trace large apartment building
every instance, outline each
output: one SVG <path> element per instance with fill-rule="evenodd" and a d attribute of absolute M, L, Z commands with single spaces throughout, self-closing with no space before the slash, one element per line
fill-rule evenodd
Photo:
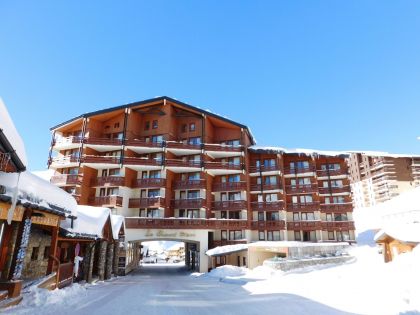
<path fill-rule="evenodd" d="M 351 152 L 349 160 L 349 165 L 354 206 L 355 208 L 370 207 L 388 200 L 399 195 L 402 192 L 416 187 L 420 185 L 420 156 L 413 155 L 393 154 L 385 152 Z"/>
<path fill-rule="evenodd" d="M 340 152 L 320 152 L 255 146 L 255 141 L 248 127 L 210 112 L 167 97 L 161 97 L 81 115 L 52 128 L 52 140 L 48 166 L 56 171 L 51 181 L 73 195 L 79 204 L 110 207 L 115 214 L 123 214 L 126 218 L 127 239 L 135 240 L 158 239 L 199 239 L 202 247 L 212 248 L 217 246 L 263 240 L 312 241 L 316 242 L 355 241 L 354 224 L 352 216 L 352 203 L 347 162 L 348 155 Z"/>

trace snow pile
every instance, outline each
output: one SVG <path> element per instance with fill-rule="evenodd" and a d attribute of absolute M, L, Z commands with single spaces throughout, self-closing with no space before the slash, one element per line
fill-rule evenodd
<path fill-rule="evenodd" d="M 46 181 L 50 182 L 51 181 L 51 177 L 54 176 L 55 172 L 55 170 L 51 169 L 46 169 L 48 170 L 38 171 L 34 171 L 31 173 L 41 178 Z"/>
<path fill-rule="evenodd" d="M 206 255 L 209 256 L 217 256 L 221 255 L 226 254 L 237 252 L 248 249 L 248 244 L 234 244 L 236 245 L 231 245 L 219 246 L 210 250 L 206 251 Z"/>
<path fill-rule="evenodd" d="M 118 240 L 119 238 L 119 233 L 121 229 L 122 226 L 124 226 L 124 217 L 120 215 L 111 215 L 111 221 L 113 236 L 114 240 Z"/>
<path fill-rule="evenodd" d="M 248 269 L 244 267 L 240 267 L 229 265 L 224 265 L 211 270 L 208 274 L 208 276 L 216 278 L 238 277 L 245 275 L 248 273 L 249 269 Z"/>
<path fill-rule="evenodd" d="M 23 140 L 22 139 L 17 131 L 11 118 L 8 112 L 6 107 L 1 98 L 0 99 L 0 129 L 4 134 L 11 145 L 16 152 L 19 158 L 26 167 L 27 165 L 27 159 Z"/>
<path fill-rule="evenodd" d="M 380 240 L 387 235 L 391 237 L 400 241 L 407 242 L 420 243 L 420 223 L 416 222 L 417 223 L 399 223 L 389 224 L 379 231 L 374 237 L 375 241 Z"/>
<path fill-rule="evenodd" d="M 62 209 L 75 216 L 76 212 L 77 204 L 74 198 L 68 193 L 56 186 L 51 184 L 28 171 L 26 171 L 19 174 L 17 173 L 8 173 L 0 172 L 0 184 L 6 186 L 6 195 L 10 197 L 13 196 L 16 185 L 18 185 L 18 198 L 20 202 L 24 204 L 27 203 L 41 206 L 52 209 L 55 207 Z"/>
<path fill-rule="evenodd" d="M 92 235 L 102 239 L 103 234 L 103 230 L 104 226 L 111 214 L 110 208 L 78 205 L 77 208 L 77 219 L 73 221 L 73 228 L 71 228 L 71 220 L 66 220 L 61 222 L 61 228 L 65 229 L 71 233 Z"/>

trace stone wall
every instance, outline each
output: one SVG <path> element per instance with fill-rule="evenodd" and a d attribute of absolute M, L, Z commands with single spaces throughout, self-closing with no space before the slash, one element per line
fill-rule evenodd
<path fill-rule="evenodd" d="M 48 257 L 44 258 L 45 248 L 51 246 L 51 235 L 44 231 L 36 225 L 32 225 L 28 246 L 26 254 L 24 261 L 24 265 L 22 275 L 22 279 L 35 279 L 46 275 L 48 262 Z M 36 247 L 38 252 L 34 257 L 32 256 L 34 251 L 36 251 Z"/>

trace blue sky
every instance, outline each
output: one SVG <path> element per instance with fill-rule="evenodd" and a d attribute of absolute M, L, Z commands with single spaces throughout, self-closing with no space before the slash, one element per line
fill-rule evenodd
<path fill-rule="evenodd" d="M 140 1 L 0 1 L 0 94 L 25 142 L 31 170 L 45 168 L 50 140 L 49 127 L 85 112 L 123 104 L 156 96 L 167 95 L 196 106 L 207 108 L 250 126 L 260 145 L 339 150 L 378 150 L 420 154 L 420 142 L 416 139 L 420 134 L 420 3 L 415 1 Z"/>

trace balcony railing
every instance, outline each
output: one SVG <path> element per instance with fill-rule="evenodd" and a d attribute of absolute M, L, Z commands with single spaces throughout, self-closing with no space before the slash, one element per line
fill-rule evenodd
<path fill-rule="evenodd" d="M 78 163 L 80 162 L 80 158 L 77 156 L 71 155 L 67 155 L 69 156 L 64 156 L 54 157 L 49 160 L 49 164 L 53 163 L 65 165 L 66 164 L 74 163 Z"/>
<path fill-rule="evenodd" d="M 175 181 L 174 184 L 174 189 L 205 189 L 206 187 L 206 180 L 204 179 L 192 179 L 190 180 L 183 180 Z"/>
<path fill-rule="evenodd" d="M 238 164 L 227 162 L 209 162 L 209 161 L 204 163 L 206 169 L 218 169 L 237 170 L 242 170 L 243 168 L 243 164 Z"/>
<path fill-rule="evenodd" d="M 253 211 L 277 211 L 284 210 L 284 202 L 280 200 L 279 201 L 265 202 L 251 202 L 251 206 Z"/>
<path fill-rule="evenodd" d="M 51 177 L 51 183 L 59 186 L 64 185 L 80 185 L 81 183 L 82 178 L 81 175 L 75 174 L 61 174 L 59 175 L 55 175 Z"/>
<path fill-rule="evenodd" d="M 122 199 L 124 199 L 120 196 L 102 196 L 98 197 L 93 197 L 89 198 L 89 201 L 91 205 L 98 206 L 104 206 L 121 207 L 122 205 Z"/>
<path fill-rule="evenodd" d="M 275 229 L 276 230 L 284 230 L 286 225 L 284 220 L 278 220 L 276 221 L 272 220 L 270 221 L 252 221 L 251 224 L 251 228 L 257 230 L 271 230 Z"/>
<path fill-rule="evenodd" d="M 154 166 L 161 166 L 162 164 L 162 160 L 160 159 L 156 159 L 137 157 L 124 157 L 124 164 L 127 165 L 135 165 Z"/>
<path fill-rule="evenodd" d="M 149 228 L 172 229 L 238 229 L 246 229 L 249 225 L 247 220 L 235 220 L 227 219 L 223 220 L 211 219 L 198 219 L 176 218 L 125 218 L 126 228 Z"/>
<path fill-rule="evenodd" d="M 227 201 L 217 201 L 212 203 L 212 210 L 238 210 L 247 209 L 247 202 L 244 200 L 231 200 Z"/>
<path fill-rule="evenodd" d="M 350 186 L 343 186 L 341 187 L 320 187 L 319 189 L 319 193 L 322 194 L 329 194 L 346 193 L 350 193 L 351 191 L 351 190 Z"/>
<path fill-rule="evenodd" d="M 246 182 L 244 181 L 241 181 L 237 182 L 228 182 L 214 183 L 212 189 L 214 192 L 225 191 L 229 191 L 246 190 Z"/>
<path fill-rule="evenodd" d="M 83 138 L 74 136 L 70 136 L 68 137 L 57 137 L 57 138 L 53 140 L 53 145 L 61 145 L 74 144 L 81 143 Z"/>
<path fill-rule="evenodd" d="M 285 168 L 284 170 L 284 174 L 301 174 L 306 173 L 315 172 L 315 166 L 311 165 L 309 167 L 295 168 Z"/>
<path fill-rule="evenodd" d="M 199 160 L 191 160 L 173 159 L 167 159 L 165 162 L 166 166 L 169 167 L 176 167 L 195 168 L 201 168 L 202 166 L 202 162 Z"/>
<path fill-rule="evenodd" d="M 108 164 L 119 164 L 120 162 L 120 157 L 118 156 L 101 156 L 89 155 L 85 155 L 84 157 L 83 155 L 82 162 L 85 163 L 89 163 Z"/>
<path fill-rule="evenodd" d="M 341 169 L 320 170 L 317 170 L 317 176 L 320 177 L 327 177 L 336 176 L 347 175 L 347 169 L 339 168 Z"/>
<path fill-rule="evenodd" d="M 277 164 L 273 164 L 275 165 L 266 165 L 254 166 L 256 165 L 250 166 L 250 173 L 263 172 L 269 172 L 276 171 L 280 171 L 280 166 Z"/>
<path fill-rule="evenodd" d="M 123 145 L 122 144 L 122 139 L 116 139 L 118 138 L 112 139 L 108 138 L 92 137 L 86 137 L 88 138 L 84 138 L 83 142 L 86 144 L 97 145 L 119 146 Z"/>
<path fill-rule="evenodd" d="M 165 198 L 161 197 L 146 197 L 142 198 L 130 198 L 129 201 L 129 208 L 154 208 L 165 207 Z"/>
<path fill-rule="evenodd" d="M 322 229 L 324 230 L 335 229 L 339 229 L 354 230 L 355 228 L 354 222 L 352 221 L 323 221 L 322 224 Z"/>
<path fill-rule="evenodd" d="M 316 193 L 318 189 L 318 186 L 315 184 L 308 184 L 306 185 L 294 185 L 296 186 L 290 185 L 286 186 L 286 190 L 287 194 L 291 194 L 308 193 Z"/>
<path fill-rule="evenodd" d="M 288 203 L 287 206 L 287 211 L 318 211 L 320 206 L 319 203 L 320 202 L 314 202 L 310 203 Z"/>
<path fill-rule="evenodd" d="M 232 245 L 241 244 L 247 244 L 247 240 L 241 239 L 243 240 L 213 240 L 211 244 L 209 244 L 209 248 L 214 248 L 220 246 Z"/>
<path fill-rule="evenodd" d="M 167 141 L 166 143 L 166 147 L 169 149 L 175 149 L 192 150 L 201 150 L 202 146 L 202 144 L 192 144 L 180 142 Z"/>
<path fill-rule="evenodd" d="M 189 209 L 200 208 L 205 207 L 206 203 L 206 200 L 202 198 L 194 198 L 192 199 L 178 199 L 172 200 L 172 204 L 175 209 Z"/>
<path fill-rule="evenodd" d="M 132 187 L 135 188 L 158 188 L 165 187 L 166 183 L 166 179 L 164 178 L 145 178 L 141 179 L 135 179 L 132 184 Z"/>
<path fill-rule="evenodd" d="M 237 152 L 241 152 L 242 150 L 242 146 L 220 145 L 222 144 L 206 144 L 205 143 L 204 148 L 206 151 L 222 151 Z"/>
<path fill-rule="evenodd" d="M 125 145 L 128 146 L 145 147 L 152 148 L 156 148 L 163 147 L 164 143 L 165 142 L 159 142 L 147 141 L 144 139 L 131 139 L 129 140 L 125 140 Z"/>
<path fill-rule="evenodd" d="M 349 212 L 353 211 L 353 207 L 351 203 L 344 203 L 340 204 L 320 204 L 321 212 L 331 212 L 338 213 L 345 212 Z"/>
<path fill-rule="evenodd" d="M 278 183 L 271 183 L 255 184 L 251 184 L 251 191 L 259 191 L 264 190 L 262 191 L 274 190 L 278 190 L 282 189 L 282 187 L 281 183 L 277 182 Z"/>
<path fill-rule="evenodd" d="M 291 222 L 287 222 L 287 229 L 290 230 L 320 230 L 322 229 L 322 225 L 321 221 L 295 221 Z"/>
<path fill-rule="evenodd" d="M 102 177 L 98 177 L 93 179 L 91 185 L 94 186 L 124 186 L 125 184 L 125 178 L 121 176 L 104 176 Z"/>

